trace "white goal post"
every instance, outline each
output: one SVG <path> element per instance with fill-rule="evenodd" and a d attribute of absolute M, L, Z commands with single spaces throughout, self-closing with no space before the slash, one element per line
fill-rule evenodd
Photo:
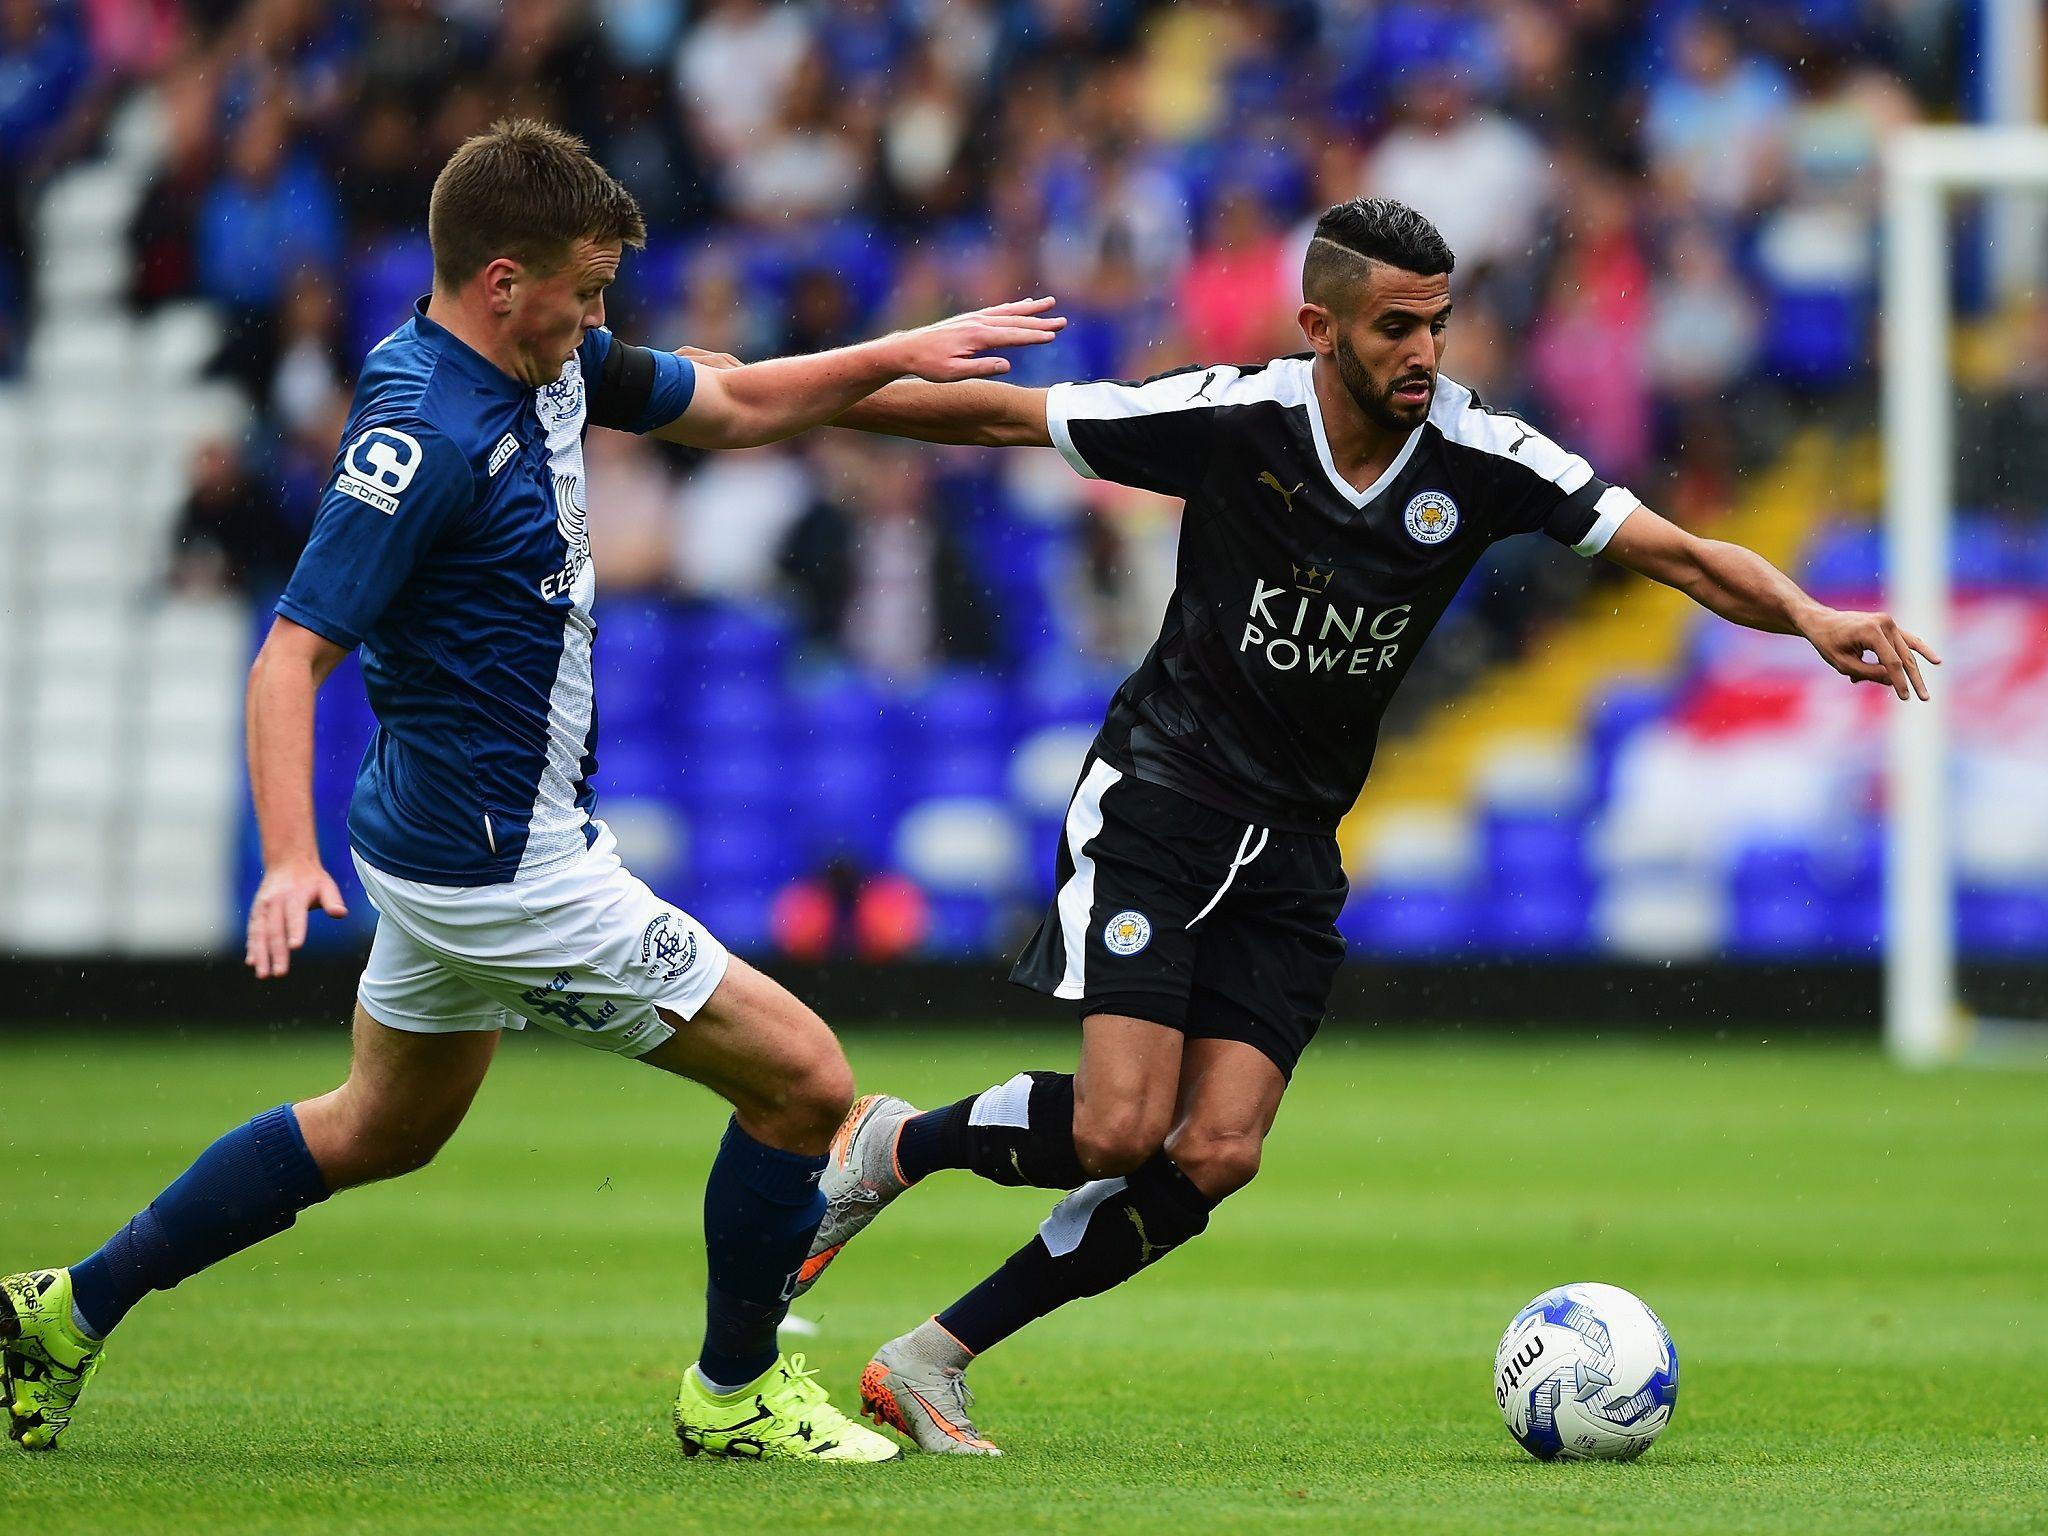
<path fill-rule="evenodd" d="M 1902 132 L 1890 147 L 1886 164 L 1882 423 L 1886 474 L 1886 604 L 1905 624 L 1940 644 L 1949 631 L 1950 551 L 1954 488 L 1948 196 L 1954 192 L 2048 193 L 2048 132 L 2030 127 L 1920 127 Z M 1885 922 L 1885 1040 L 1894 1059 L 1926 1066 L 1956 1057 L 1966 1040 L 1956 974 L 1956 893 L 1945 769 L 1948 739 L 1944 680 L 1936 677 L 1931 702 L 1895 710 L 1890 744 Z M 1996 221 L 2002 232 L 2025 229 L 2025 214 Z M 1995 252 L 2002 273 L 2015 273 L 2015 252 Z M 2038 281 L 2038 243 L 2023 270 Z"/>

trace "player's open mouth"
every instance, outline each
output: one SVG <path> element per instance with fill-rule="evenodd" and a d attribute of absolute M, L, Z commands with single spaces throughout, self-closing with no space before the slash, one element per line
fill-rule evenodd
<path fill-rule="evenodd" d="M 1393 391 L 1394 397 L 1409 403 L 1421 403 L 1427 401 L 1431 394 L 1433 386 L 1431 380 L 1427 376 L 1403 381 L 1395 386 Z"/>

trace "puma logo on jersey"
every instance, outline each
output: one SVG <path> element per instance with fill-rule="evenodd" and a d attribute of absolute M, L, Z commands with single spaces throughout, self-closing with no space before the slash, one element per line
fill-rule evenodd
<path fill-rule="evenodd" d="M 1512 455 L 1518 455 L 1520 447 L 1534 435 L 1527 425 L 1517 422 L 1522 434 L 1510 445 L 1508 452 Z"/>
<path fill-rule="evenodd" d="M 1260 472 L 1258 483 L 1269 486 L 1282 497 L 1287 511 L 1291 515 L 1293 496 L 1305 487 L 1305 482 L 1298 483 L 1292 488 L 1284 487 L 1272 471 L 1268 470 Z"/>
<path fill-rule="evenodd" d="M 1202 382 L 1195 392 L 1187 398 L 1191 401 L 1204 399 L 1216 376 L 1214 370 L 1204 373 Z"/>

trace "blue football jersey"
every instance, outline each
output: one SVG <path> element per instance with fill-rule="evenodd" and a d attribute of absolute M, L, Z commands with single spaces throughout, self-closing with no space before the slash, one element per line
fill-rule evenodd
<path fill-rule="evenodd" d="M 595 720 L 592 673 L 594 575 L 588 550 L 583 433 L 593 425 L 646 433 L 677 418 L 691 401 L 696 376 L 689 360 L 619 342 L 605 329 L 592 330 L 552 384 L 536 389 L 509 376 L 430 318 L 422 301 L 409 321 L 369 353 L 313 531 L 276 612 L 342 646 L 361 648 L 363 677 L 378 727 L 360 767 L 349 813 L 350 842 L 369 864 L 403 878 L 448 885 L 486 885 L 534 876 L 579 857 L 593 839 Z"/>

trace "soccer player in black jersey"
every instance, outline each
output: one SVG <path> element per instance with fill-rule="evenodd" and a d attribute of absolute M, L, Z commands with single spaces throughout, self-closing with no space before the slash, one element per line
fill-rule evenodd
<path fill-rule="evenodd" d="M 1494 411 L 1439 370 L 1451 309 L 1452 252 L 1426 219 L 1397 202 L 1339 204 L 1320 219 L 1303 270 L 1305 354 L 1253 366 L 1214 364 L 1135 383 L 890 385 L 838 419 L 840 425 L 937 442 L 1055 446 L 1078 472 L 1185 498 L 1175 594 L 1152 652 L 1116 693 L 1073 796 L 1058 857 L 1058 894 L 1012 979 L 1077 1005 L 1084 1035 L 1077 1073 L 1029 1072 L 929 1113 L 885 1095 L 859 1100 L 836 1138 L 824 1185 L 832 1202 L 801 1280 L 807 1286 L 883 1205 L 936 1169 L 967 1168 L 997 1183 L 1067 1191 L 1031 1242 L 940 1316 L 882 1347 L 862 1381 L 866 1409 L 936 1451 L 994 1454 L 970 1421 L 963 1373 L 973 1357 L 1062 1303 L 1109 1289 L 1204 1230 L 1214 1205 L 1251 1181 L 1292 1070 L 1320 1022 L 1344 945 L 1334 926 L 1347 889 L 1334 832 L 1367 780 L 1382 712 L 1466 575 L 1493 541 L 1536 532 L 1674 587 L 1736 624 L 1803 637 L 1844 676 L 1926 698 L 1918 658 L 1939 659 L 1888 615 L 1827 609 L 1752 551 L 1685 533 L 1517 417 Z"/>

